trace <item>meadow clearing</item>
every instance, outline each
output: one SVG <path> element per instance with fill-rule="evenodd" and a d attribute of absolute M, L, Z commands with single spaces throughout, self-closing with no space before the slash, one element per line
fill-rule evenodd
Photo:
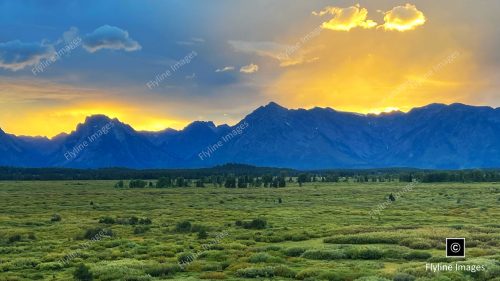
<path fill-rule="evenodd" d="M 387 196 L 403 189 L 407 183 L 308 183 L 301 187 L 295 184 L 282 188 L 162 188 L 114 188 L 115 181 L 2 181 L 0 185 L 0 280 L 74 280 L 76 270 L 82 280 L 311 280 L 441 280 L 500 280 L 500 183 L 455 183 L 419 184 L 375 215 L 369 212 L 387 200 Z M 445 237 L 465 237 L 467 246 L 465 259 L 445 258 Z M 487 270 L 435 272 L 425 269 L 428 263 L 438 264 L 483 265 Z"/>

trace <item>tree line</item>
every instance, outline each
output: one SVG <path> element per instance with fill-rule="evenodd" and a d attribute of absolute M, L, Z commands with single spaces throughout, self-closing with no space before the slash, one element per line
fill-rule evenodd
<path fill-rule="evenodd" d="M 366 169 L 362 170 L 350 169 L 303 171 L 289 169 L 258 167 L 240 164 L 228 164 L 210 168 L 192 169 L 158 169 L 138 170 L 122 168 L 90 169 L 46 168 L 30 168 L 0 167 L 0 180 L 126 180 L 130 179 L 148 181 L 146 180 L 165 178 L 165 185 L 182 187 L 189 186 L 196 186 L 201 187 L 207 184 L 213 184 L 230 188 L 245 187 L 282 187 L 289 182 L 295 182 L 301 185 L 308 182 L 407 182 L 416 181 L 429 183 L 438 182 L 500 182 L 500 169 L 450 170 L 426 170 L 399 168 L 379 169 Z M 146 187 L 150 182 L 146 182 Z"/>
<path fill-rule="evenodd" d="M 286 176 L 279 176 L 265 175 L 261 177 L 256 177 L 245 175 L 247 176 L 212 176 L 194 180 L 192 179 L 186 179 L 182 177 L 170 178 L 172 177 L 160 177 L 156 182 L 137 179 L 130 180 L 128 183 L 129 188 L 140 188 L 153 187 L 157 188 L 190 187 L 198 187 L 203 188 L 211 185 L 215 187 L 236 188 L 261 187 L 271 187 L 275 188 L 286 187 Z M 122 179 L 115 184 L 115 188 L 123 188 L 128 187 Z M 289 178 L 289 182 L 292 182 L 292 178 Z"/>

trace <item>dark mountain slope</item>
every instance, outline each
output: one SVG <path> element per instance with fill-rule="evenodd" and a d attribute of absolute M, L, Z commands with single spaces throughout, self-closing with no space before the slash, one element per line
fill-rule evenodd
<path fill-rule="evenodd" d="M 298 168 L 303 169 L 405 167 L 446 169 L 500 167 L 500 109 L 454 104 L 450 105 L 434 104 L 414 109 L 407 113 L 397 112 L 375 115 L 364 115 L 337 111 L 330 108 L 297 109 L 290 110 L 273 103 L 258 108 L 234 126 L 216 126 L 211 122 L 195 121 L 180 131 L 169 129 L 159 132 L 139 132 L 115 119 L 100 115 L 89 117 L 70 134 L 63 134 L 50 140 L 44 138 L 16 137 L 0 131 L 0 165 L 69 167 L 90 168 L 102 167 L 167 168 L 207 167 L 227 163 L 242 163 L 261 166 Z M 218 143 L 217 147 L 202 157 L 198 156 Z"/>

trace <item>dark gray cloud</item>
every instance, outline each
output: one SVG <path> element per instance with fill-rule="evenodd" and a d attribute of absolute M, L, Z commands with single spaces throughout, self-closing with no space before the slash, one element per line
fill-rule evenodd
<path fill-rule="evenodd" d="M 120 28 L 108 25 L 105 25 L 98 28 L 91 33 L 86 35 L 84 39 L 83 47 L 88 51 L 92 53 L 102 49 L 122 50 L 129 51 L 135 51 L 141 49 L 141 45 L 130 37 L 128 32 Z"/>
<path fill-rule="evenodd" d="M 15 71 L 23 69 L 28 66 L 36 65 L 43 59 L 47 59 L 51 57 L 54 53 L 54 49 L 52 45 L 48 45 L 41 43 L 24 43 L 18 40 L 0 43 L 0 68 L 9 69 L 7 70 Z"/>

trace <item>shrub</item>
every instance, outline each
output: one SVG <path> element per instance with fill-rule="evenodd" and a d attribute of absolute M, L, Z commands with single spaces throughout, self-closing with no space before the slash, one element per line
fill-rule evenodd
<path fill-rule="evenodd" d="M 243 222 L 243 227 L 247 229 L 265 229 L 267 225 L 267 221 L 266 220 L 261 218 L 253 219 L 253 220 L 249 222 Z"/>
<path fill-rule="evenodd" d="M 262 268 L 250 268 L 240 269 L 236 271 L 236 275 L 241 277 L 248 278 L 272 277 L 274 277 L 274 268 L 272 267 L 264 267 Z"/>
<path fill-rule="evenodd" d="M 403 258 L 403 257 L 406 253 L 407 252 L 399 248 L 392 248 L 384 251 L 384 257 L 391 259 L 399 259 Z"/>
<path fill-rule="evenodd" d="M 311 237 L 306 233 L 288 233 L 284 235 L 284 240 L 291 241 L 305 241 L 310 239 Z"/>
<path fill-rule="evenodd" d="M 178 232 L 190 232 L 192 228 L 192 226 L 190 222 L 186 220 L 177 223 L 176 226 L 175 230 Z"/>
<path fill-rule="evenodd" d="M 121 180 L 117 182 L 114 187 L 117 188 L 123 188 L 124 187 L 124 183 L 123 180 Z"/>
<path fill-rule="evenodd" d="M 273 262 L 280 259 L 266 253 L 258 253 L 251 256 L 250 255 L 249 261 L 252 263 L 260 263 Z"/>
<path fill-rule="evenodd" d="M 322 272 L 315 269 L 306 269 L 297 273 L 295 278 L 299 280 L 314 280 L 318 279 L 314 277 L 316 277 Z"/>
<path fill-rule="evenodd" d="M 274 275 L 276 276 L 288 278 L 295 278 L 296 274 L 295 271 L 294 271 L 289 268 L 285 266 L 279 265 L 281 266 L 274 267 Z"/>
<path fill-rule="evenodd" d="M 279 277 L 294 278 L 296 274 L 295 273 L 295 272 L 287 267 L 283 266 L 279 266 L 275 267 L 271 267 L 251 268 L 239 269 L 236 273 L 236 275 L 241 277 L 248 278 L 274 277 Z"/>
<path fill-rule="evenodd" d="M 58 214 L 53 214 L 51 218 L 52 223 L 53 222 L 57 222 L 62 220 L 62 217 Z"/>
<path fill-rule="evenodd" d="M 104 216 L 106 217 L 102 217 L 99 219 L 99 223 L 110 224 L 114 224 L 115 222 L 116 221 L 112 218 L 108 216 Z"/>
<path fill-rule="evenodd" d="M 380 259 L 384 256 L 384 252 L 382 250 L 374 248 L 352 248 L 347 251 L 347 256 L 352 259 L 356 259 L 375 260 Z"/>
<path fill-rule="evenodd" d="M 181 269 L 179 265 L 169 265 L 161 264 L 163 265 L 158 265 L 152 266 L 146 269 L 145 272 L 150 275 L 154 277 L 162 277 L 174 275 L 176 273 L 181 271 Z"/>
<path fill-rule="evenodd" d="M 127 218 L 123 218 L 117 217 L 116 219 L 108 216 L 104 216 L 106 217 L 102 217 L 99 219 L 99 223 L 110 224 L 134 225 L 140 224 L 145 225 L 147 225 L 152 224 L 152 220 L 149 218 L 139 218 L 135 216 L 134 216 Z"/>
<path fill-rule="evenodd" d="M 387 236 L 361 235 L 342 235 L 323 239 L 324 243 L 343 244 L 397 244 L 399 241 L 399 237 Z"/>
<path fill-rule="evenodd" d="M 80 264 L 75 271 L 74 270 L 73 276 L 75 280 L 84 281 L 89 281 L 93 280 L 93 274 L 92 274 L 87 266 L 83 264 Z"/>
<path fill-rule="evenodd" d="M 180 264 L 186 264 L 191 262 L 194 261 L 195 257 L 192 253 L 187 252 L 183 252 L 178 255 L 177 259 Z"/>
<path fill-rule="evenodd" d="M 433 246 L 429 243 L 424 241 L 416 241 L 414 242 L 409 244 L 408 247 L 414 249 L 431 249 L 432 247 Z"/>
<path fill-rule="evenodd" d="M 193 224 L 190 230 L 191 232 L 195 232 L 206 231 L 208 228 L 206 226 L 197 224 Z"/>
<path fill-rule="evenodd" d="M 423 239 L 405 239 L 401 241 L 400 245 L 401 245 L 414 249 L 429 249 L 433 247 L 431 243 L 431 241 Z"/>
<path fill-rule="evenodd" d="M 134 228 L 134 234 L 141 234 L 145 233 L 151 229 L 148 227 L 142 226 L 138 226 Z"/>
<path fill-rule="evenodd" d="M 201 230 L 199 230 L 197 236 L 198 239 L 204 239 L 208 238 L 208 233 L 203 229 Z"/>
<path fill-rule="evenodd" d="M 228 258 L 227 254 L 223 251 L 215 250 L 205 250 L 207 251 L 203 251 L 198 257 L 201 259 L 209 260 L 210 261 L 225 262 Z"/>
<path fill-rule="evenodd" d="M 432 257 L 433 256 L 429 253 L 421 251 L 412 251 L 410 252 L 404 256 L 405 259 L 410 260 L 426 260 Z"/>
<path fill-rule="evenodd" d="M 135 216 L 133 216 L 128 219 L 128 224 L 133 225 L 135 225 L 139 223 L 139 218 Z"/>
<path fill-rule="evenodd" d="M 13 243 L 18 242 L 22 240 L 22 236 L 19 234 L 15 234 L 11 235 L 8 239 L 9 243 Z"/>
<path fill-rule="evenodd" d="M 152 224 L 152 220 L 151 219 L 146 217 L 147 218 L 143 218 L 139 219 L 139 224 L 147 225 Z"/>
<path fill-rule="evenodd" d="M 338 250 L 308 250 L 303 253 L 302 256 L 304 258 L 316 260 L 329 260 L 342 259 L 346 258 L 345 254 L 342 251 Z"/>
<path fill-rule="evenodd" d="M 284 253 L 286 256 L 293 257 L 298 257 L 302 255 L 306 250 L 307 249 L 296 247 L 292 247 L 294 248 L 289 248 L 284 251 Z"/>
<path fill-rule="evenodd" d="M 404 273 L 399 273 L 394 276 L 393 281 L 414 281 L 416 278 L 414 276 Z"/>
<path fill-rule="evenodd" d="M 109 229 L 103 229 L 98 227 L 96 228 L 91 228 L 86 230 L 83 236 L 83 239 L 94 240 L 99 240 L 103 237 L 106 236 L 113 236 L 113 232 Z"/>

